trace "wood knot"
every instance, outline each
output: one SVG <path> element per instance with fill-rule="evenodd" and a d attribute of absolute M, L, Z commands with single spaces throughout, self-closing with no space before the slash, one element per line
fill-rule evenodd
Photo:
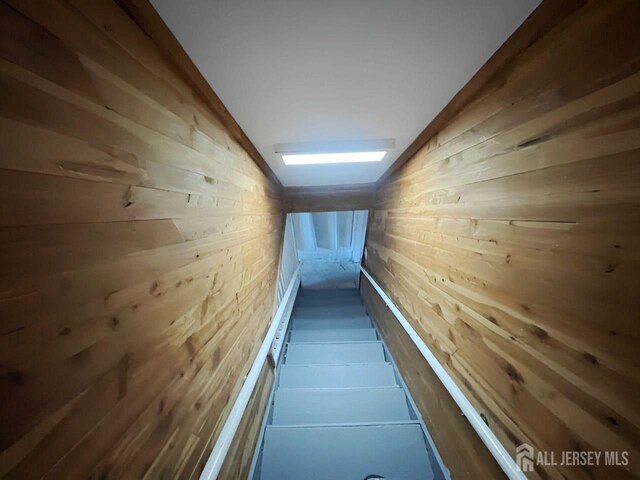
<path fill-rule="evenodd" d="M 510 379 L 519 384 L 520 384 L 524 383 L 524 379 L 520 373 L 512 364 L 508 363 L 507 362 L 504 369 Z"/>

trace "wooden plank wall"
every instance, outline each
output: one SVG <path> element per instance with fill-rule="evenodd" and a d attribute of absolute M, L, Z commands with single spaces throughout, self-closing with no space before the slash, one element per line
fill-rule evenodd
<path fill-rule="evenodd" d="M 352 185 L 323 186 L 303 187 L 284 187 L 283 192 L 284 201 L 287 212 L 311 212 L 334 211 L 368 210 L 373 207 L 373 202 L 376 189 L 376 184 L 356 184 Z"/>
<path fill-rule="evenodd" d="M 222 479 L 248 479 L 255 450 L 265 412 L 270 398 L 274 380 L 274 371 L 266 360 L 262 368 L 258 382 L 251 397 L 218 477 Z"/>
<path fill-rule="evenodd" d="M 254 357 L 272 314 L 283 220 L 279 190 L 262 172 L 137 25 L 112 0 L 9 0 L 0 4 L 0 266 L 0 477 L 16 479 L 46 478 L 197 478 Z"/>
<path fill-rule="evenodd" d="M 551 466 L 537 469 L 536 478 L 600 479 L 640 476 L 640 362 L 638 316 L 640 309 L 640 40 L 640 1 L 613 0 L 604 2 L 581 2 L 578 8 L 535 39 L 504 67 L 406 164 L 379 187 L 368 233 L 366 266 L 393 299 L 479 411 L 487 416 L 489 425 L 512 454 L 523 441 L 558 455 L 565 450 L 628 451 L 630 463 L 627 467 Z"/>
<path fill-rule="evenodd" d="M 501 469 L 454 401 L 413 342 L 366 277 L 362 275 L 360 286 L 361 295 L 369 313 L 378 327 L 412 396 L 429 432 L 454 480 L 507 479 Z"/>

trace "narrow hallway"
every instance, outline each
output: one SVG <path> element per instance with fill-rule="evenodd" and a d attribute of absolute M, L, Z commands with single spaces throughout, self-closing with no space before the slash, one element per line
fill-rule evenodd
<path fill-rule="evenodd" d="M 355 289 L 333 289 L 329 290 L 301 290 L 298 296 L 282 364 L 279 368 L 278 378 L 264 437 L 261 466 L 254 474 L 253 479 L 269 480 L 345 478 L 361 479 L 374 478 L 417 480 L 448 479 L 419 418 L 387 350 Z"/>
<path fill-rule="evenodd" d="M 2 480 L 640 480 L 640 27 L 640 0 L 298 0 L 0 0 L 0 476 Z"/>

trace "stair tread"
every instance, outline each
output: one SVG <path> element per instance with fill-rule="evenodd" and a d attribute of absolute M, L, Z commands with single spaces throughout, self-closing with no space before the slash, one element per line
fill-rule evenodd
<path fill-rule="evenodd" d="M 279 388 L 325 388 L 329 387 L 342 388 L 375 387 L 396 386 L 397 382 L 392 366 L 388 363 L 372 363 L 373 364 L 329 365 L 282 365 L 279 380 Z"/>
<path fill-rule="evenodd" d="M 372 328 L 372 324 L 370 318 L 366 316 L 359 316 L 355 317 L 351 317 L 338 319 L 333 318 L 300 319 L 294 319 L 292 325 L 292 331 L 306 329 L 310 329 L 314 330 L 321 329 L 336 329 L 343 328 L 347 329 L 364 328 Z"/>
<path fill-rule="evenodd" d="M 319 342 L 344 341 L 373 341 L 377 340 L 376 330 L 372 328 L 366 328 L 350 329 L 345 328 L 341 329 L 318 329 L 296 330 L 292 330 L 290 339 L 290 343 Z"/>
<path fill-rule="evenodd" d="M 361 297 L 358 295 L 351 295 L 347 296 L 340 296 L 331 298 L 323 297 L 299 297 L 296 299 L 297 305 L 310 305 L 308 306 L 319 305 L 333 304 L 335 305 L 358 304 L 363 304 Z"/>
<path fill-rule="evenodd" d="M 366 315 L 366 310 L 364 306 L 360 304 L 350 304 L 348 305 L 331 305 L 309 306 L 299 306 L 295 308 L 294 318 L 299 319 L 328 318 L 340 318 Z"/>
<path fill-rule="evenodd" d="M 317 293 L 311 294 L 306 293 L 299 296 L 296 300 L 298 305 L 316 305 L 339 304 L 347 304 L 351 303 L 358 304 L 362 304 L 362 300 L 359 294 L 349 293 L 345 294 L 325 293 L 321 294 Z"/>
<path fill-rule="evenodd" d="M 296 343 L 291 343 L 287 344 L 287 350 L 285 356 L 285 363 L 290 365 L 295 364 L 333 364 L 356 363 L 371 363 L 386 362 L 384 351 L 381 342 L 341 342 L 339 343 L 308 343 L 304 344 Z"/>
<path fill-rule="evenodd" d="M 261 474 L 261 480 L 290 480 L 363 479 L 372 473 L 391 479 L 416 480 L 429 480 L 434 478 L 421 429 L 418 424 L 393 425 L 310 427 L 266 427 Z"/>
<path fill-rule="evenodd" d="M 352 296 L 359 297 L 359 293 L 357 289 L 353 288 L 344 288 L 342 289 L 302 289 L 300 293 L 300 298 L 326 298 L 345 297 Z"/>
<path fill-rule="evenodd" d="M 375 423 L 407 421 L 411 419 L 405 395 L 402 387 L 390 388 L 329 389 L 319 390 L 279 390 L 275 393 L 272 425 L 323 425 L 353 423 Z"/>

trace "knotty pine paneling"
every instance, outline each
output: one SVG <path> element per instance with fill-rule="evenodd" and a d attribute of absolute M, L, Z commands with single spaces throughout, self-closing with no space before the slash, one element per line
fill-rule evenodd
<path fill-rule="evenodd" d="M 516 446 L 524 442 L 559 455 L 563 450 L 629 451 L 628 467 L 552 466 L 537 468 L 534 478 L 604 479 L 640 477 L 640 361 L 638 317 L 640 294 L 637 278 L 640 266 L 640 34 L 636 26 L 640 16 L 640 2 L 617 0 L 607 2 L 579 2 L 574 11 L 539 35 L 491 77 L 468 102 L 412 159 L 379 186 L 368 230 L 366 266 L 393 299 L 478 410 L 487 416 L 489 425 L 514 457 Z"/>
<path fill-rule="evenodd" d="M 197 478 L 256 354 L 272 314 L 283 219 L 279 189 L 250 158 L 177 69 L 114 0 L 11 0 L 0 4 L 0 161 L 0 478 Z"/>

